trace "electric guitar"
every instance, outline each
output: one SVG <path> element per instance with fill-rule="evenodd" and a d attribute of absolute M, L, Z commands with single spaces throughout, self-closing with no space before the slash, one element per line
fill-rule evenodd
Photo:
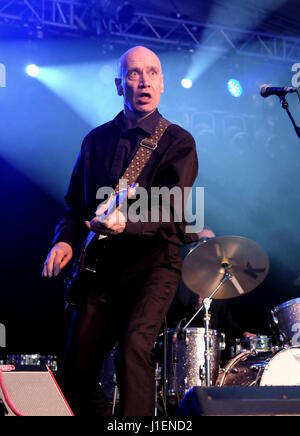
<path fill-rule="evenodd" d="M 110 236 L 90 231 L 86 239 L 82 250 L 78 258 L 74 261 L 71 275 L 64 280 L 66 289 L 65 296 L 66 303 L 75 304 L 80 295 L 82 279 L 86 274 L 97 274 L 97 259 L 95 259 L 95 249 L 93 250 L 97 244 L 97 241 L 111 237 Z M 99 222 L 104 222 L 113 211 L 121 208 L 125 201 L 127 199 L 135 196 L 138 184 L 133 183 L 125 189 L 120 189 L 118 193 L 111 196 L 108 201 L 109 205 L 106 211 L 102 214 L 98 215 L 96 210 L 96 216 Z"/>

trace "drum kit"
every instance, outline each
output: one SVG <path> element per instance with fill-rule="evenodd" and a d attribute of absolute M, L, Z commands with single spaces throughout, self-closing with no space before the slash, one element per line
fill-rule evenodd
<path fill-rule="evenodd" d="M 226 236 L 210 239 L 192 248 L 184 259 L 182 280 L 190 290 L 204 298 L 203 304 L 190 320 L 183 326 L 181 321 L 175 330 L 165 327 L 163 347 L 158 339 L 156 346 L 164 349 L 163 365 L 161 361 L 156 366 L 156 378 L 157 406 L 163 398 L 163 408 L 166 409 L 168 404 L 178 405 L 190 388 L 197 386 L 300 386 L 300 298 L 293 299 L 272 309 L 269 322 L 276 342 L 275 346 L 271 337 L 262 335 L 243 339 L 237 339 L 229 361 L 221 369 L 221 355 L 226 346 L 225 335 L 210 328 L 210 306 L 213 299 L 230 299 L 245 295 L 262 283 L 268 273 L 270 264 L 268 256 L 258 244 L 244 237 L 232 236 Z M 115 347 L 102 367 L 100 384 L 115 410 L 118 400 L 118 391 L 115 373 L 114 361 Z M 57 356 L 29 355 L 10 355 L 0 363 L 35 366 L 46 365 L 56 374 L 57 368 Z M 205 311 L 204 328 L 189 327 L 191 323 L 201 311 Z"/>
<path fill-rule="evenodd" d="M 275 386 L 300 385 L 300 298 L 289 301 L 276 307 L 271 311 L 270 324 L 277 344 L 273 345 L 271 336 L 258 336 L 236 341 L 235 353 L 224 368 L 220 369 L 221 353 L 225 346 L 225 335 L 210 329 L 210 315 L 209 310 L 212 299 L 231 299 L 247 294 L 263 282 L 269 271 L 269 257 L 257 243 L 243 237 L 225 236 L 211 239 L 192 249 L 185 258 L 183 268 L 183 280 L 189 289 L 204 298 L 203 304 L 190 321 L 184 326 L 167 332 L 167 368 L 166 395 L 167 399 L 176 398 L 177 404 L 192 386 L 224 386 L 228 385 L 247 386 Z M 204 328 L 189 328 L 191 322 L 201 310 L 205 311 Z"/>

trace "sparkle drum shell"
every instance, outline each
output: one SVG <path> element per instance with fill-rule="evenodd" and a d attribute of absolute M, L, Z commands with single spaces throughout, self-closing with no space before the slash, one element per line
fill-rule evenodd
<path fill-rule="evenodd" d="M 300 297 L 286 302 L 274 308 L 271 312 L 271 326 L 279 344 L 289 345 L 294 347 L 296 346 L 300 346 Z"/>
<path fill-rule="evenodd" d="M 205 386 L 205 341 L 204 336 L 205 332 L 205 328 L 189 328 L 183 333 L 175 336 L 175 330 L 171 329 L 168 330 L 167 368 L 167 378 L 168 396 L 175 396 L 182 398 L 189 389 L 194 386 Z M 214 330 L 210 330 L 211 340 L 211 376 L 212 384 L 215 384 L 218 374 L 220 365 L 221 353 L 225 348 L 225 335 Z"/>

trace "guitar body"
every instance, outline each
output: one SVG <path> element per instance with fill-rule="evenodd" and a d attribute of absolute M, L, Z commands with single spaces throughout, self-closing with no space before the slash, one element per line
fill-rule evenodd
<path fill-rule="evenodd" d="M 83 290 L 83 283 L 87 283 L 87 280 L 95 279 L 96 273 L 96 266 L 97 260 L 95 257 L 95 253 L 97 241 L 98 238 L 94 234 L 94 238 L 89 244 L 87 248 L 85 243 L 85 246 L 81 252 L 79 258 L 74 261 L 72 269 L 70 276 L 65 279 L 65 301 L 70 304 L 75 305 L 79 302 L 83 295 L 82 288 Z"/>

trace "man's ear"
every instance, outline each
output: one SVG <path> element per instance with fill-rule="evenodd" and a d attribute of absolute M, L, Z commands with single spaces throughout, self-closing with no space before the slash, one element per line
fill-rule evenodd
<path fill-rule="evenodd" d="M 115 83 L 117 90 L 119 96 L 122 96 L 123 94 L 122 80 L 120 78 L 116 78 L 115 81 Z"/>
<path fill-rule="evenodd" d="M 163 93 L 164 91 L 164 83 L 163 76 L 162 74 L 161 88 L 160 92 Z"/>

